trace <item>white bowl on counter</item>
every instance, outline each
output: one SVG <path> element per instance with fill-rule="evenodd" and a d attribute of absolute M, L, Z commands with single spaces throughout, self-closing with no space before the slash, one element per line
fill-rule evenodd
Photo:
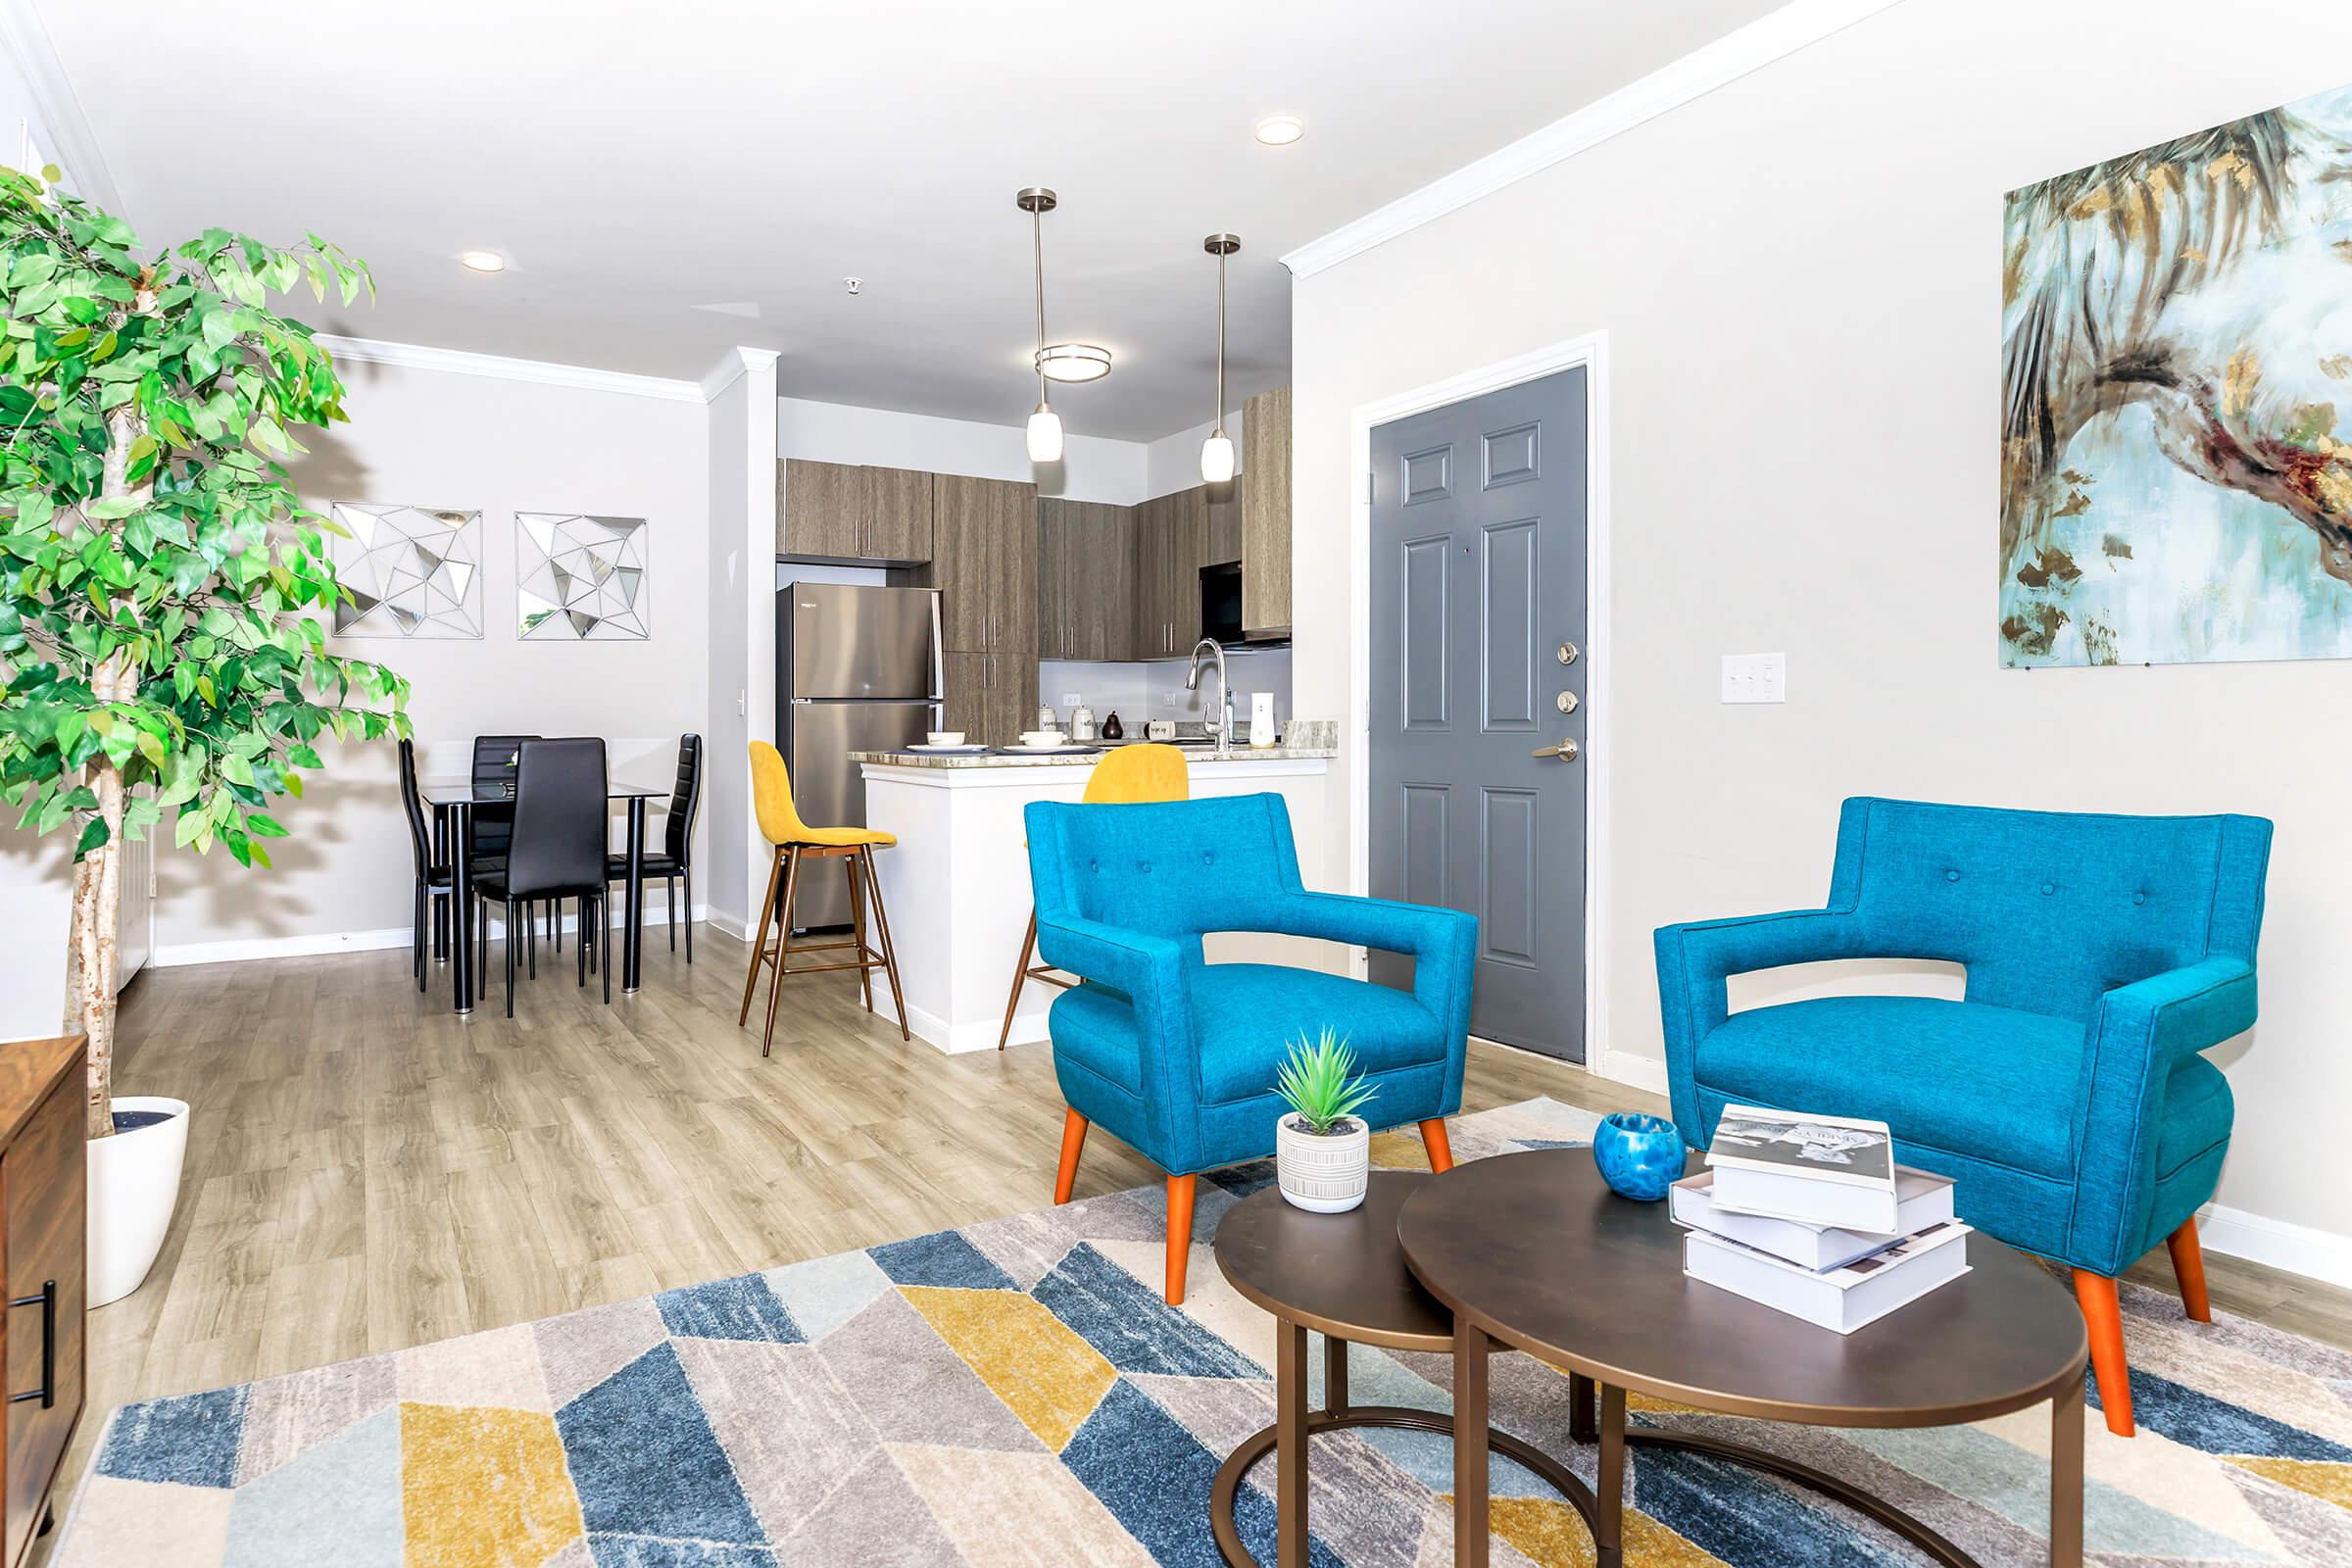
<path fill-rule="evenodd" d="M 1022 746 L 1039 750 L 1059 748 L 1067 744 L 1065 735 L 1057 730 L 1033 730 L 1022 732 L 1020 738 Z"/>
<path fill-rule="evenodd" d="M 935 731 L 926 733 L 926 744 L 935 747 L 959 747 L 965 743 L 965 731 Z"/>

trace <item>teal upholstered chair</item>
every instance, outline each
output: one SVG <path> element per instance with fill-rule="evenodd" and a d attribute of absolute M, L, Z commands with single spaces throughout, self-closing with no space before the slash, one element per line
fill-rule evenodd
<path fill-rule="evenodd" d="M 1827 907 L 1663 927 L 1655 944 L 1673 1114 L 1687 1139 L 1703 1148 L 1727 1102 L 1883 1118 L 1906 1162 L 1954 1177 L 1960 1216 L 1990 1236 L 2072 1267 L 2108 1427 L 2132 1432 L 2131 1396 L 2114 1277 L 2161 1240 L 2168 1240 L 2189 1317 L 2210 1319 L 2193 1214 L 2213 1195 L 2230 1135 L 2233 1101 L 2223 1073 L 2198 1054 L 2251 1027 L 2256 1015 L 2255 956 L 2272 827 L 2266 819 L 2235 815 L 2162 817 L 2053 813 L 1852 798 L 1844 803 Z M 1953 960 L 1966 968 L 1965 1001 L 1842 996 L 1728 1012 L 1727 976 L 1780 965 L 1870 956 Z"/>
<path fill-rule="evenodd" d="M 1054 1201 L 1068 1201 L 1088 1126 L 1098 1122 L 1168 1173 L 1166 1299 L 1182 1301 L 1197 1173 L 1272 1152 L 1280 1105 L 1272 1086 L 1290 1041 L 1330 1028 L 1343 1035 L 1378 1092 L 1364 1112 L 1378 1127 L 1418 1121 L 1435 1170 L 1451 1164 L 1443 1118 L 1460 1108 L 1477 922 L 1462 912 L 1303 890 L 1287 810 L 1280 796 L 1268 794 L 1152 805 L 1028 805 L 1026 818 L 1040 956 L 1084 981 L 1058 998 L 1048 1016 L 1055 1068 L 1068 1106 Z M 1208 932 L 1283 933 L 1412 955 L 1415 984 L 1409 993 L 1319 971 L 1257 963 L 1203 963 L 1201 937 Z"/>

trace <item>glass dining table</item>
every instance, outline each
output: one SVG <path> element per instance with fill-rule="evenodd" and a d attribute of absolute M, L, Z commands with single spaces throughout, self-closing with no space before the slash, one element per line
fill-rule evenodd
<path fill-rule="evenodd" d="M 471 882 L 470 847 L 473 811 L 480 807 L 512 806 L 515 794 L 512 780 L 488 782 L 462 775 L 420 776 L 417 794 L 433 811 L 436 856 L 445 855 L 452 871 L 454 939 L 451 961 L 457 1013 L 469 1014 L 485 982 L 474 974 L 473 899 L 462 895 Z M 609 781 L 608 798 L 625 805 L 626 838 L 620 988 L 627 995 L 639 991 L 641 982 L 643 876 L 647 800 L 668 798 L 672 787 L 669 781 L 640 784 L 616 779 Z"/>

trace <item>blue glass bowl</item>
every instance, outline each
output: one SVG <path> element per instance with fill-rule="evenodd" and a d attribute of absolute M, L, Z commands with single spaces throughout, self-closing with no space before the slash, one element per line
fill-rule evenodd
<path fill-rule="evenodd" d="M 1685 1173 L 1686 1146 L 1672 1120 L 1645 1113 L 1616 1112 L 1605 1117 L 1595 1131 L 1592 1145 L 1596 1166 L 1610 1188 L 1626 1198 L 1652 1202 L 1665 1198 L 1671 1185 Z"/>

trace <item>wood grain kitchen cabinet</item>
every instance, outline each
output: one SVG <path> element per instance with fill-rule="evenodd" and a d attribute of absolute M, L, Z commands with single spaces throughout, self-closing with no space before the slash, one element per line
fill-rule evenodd
<path fill-rule="evenodd" d="M 1292 389 L 1285 385 L 1245 401 L 1243 450 L 1247 465 L 1237 479 L 1240 487 L 1243 623 L 1246 635 L 1289 635 L 1293 613 L 1292 503 Z"/>
<path fill-rule="evenodd" d="M 86 1213 L 82 1038 L 75 1036 L 0 1045 L 0 1212 L 8 1305 L 0 1331 L 0 1366 L 5 1368 L 7 1402 L 0 1404 L 0 1424 L 5 1426 L 5 1472 L 0 1494 L 0 1561 L 12 1566 L 24 1561 L 82 1410 L 86 1388 L 84 1312 Z"/>
<path fill-rule="evenodd" d="M 860 468 L 866 488 L 866 526 L 861 557 L 890 563 L 922 563 L 932 558 L 935 475 L 929 472 L 881 467 Z"/>
<path fill-rule="evenodd" d="M 858 466 L 794 459 L 778 464 L 778 524 L 777 555 L 853 560 L 862 554 L 864 470 Z"/>
<path fill-rule="evenodd" d="M 1039 549 L 1035 485 L 942 474 L 934 476 L 933 538 L 930 581 L 941 590 L 943 635 L 948 651 L 1036 653 L 1038 648 Z"/>
<path fill-rule="evenodd" d="M 1240 481 L 1238 477 L 1221 484 L 1203 486 L 1206 496 L 1205 546 L 1201 565 L 1240 562 L 1242 555 Z"/>
<path fill-rule="evenodd" d="M 1127 507 L 1045 498 L 1038 503 L 1039 589 L 1038 652 L 1045 658 L 1095 661 L 1124 661 L 1134 659 L 1134 530 Z"/>
<path fill-rule="evenodd" d="M 906 564 L 928 561 L 931 551 L 934 475 L 927 472 L 789 459 L 779 464 L 778 557 Z"/>
<path fill-rule="evenodd" d="M 1208 540 L 1208 508 L 1204 486 L 1149 500 L 1135 509 L 1136 548 L 1136 657 L 1148 660 L 1187 655 L 1200 637 L 1200 573 Z"/>
<path fill-rule="evenodd" d="M 950 652 L 944 654 L 946 729 L 964 731 L 967 743 L 1000 746 L 1016 744 L 1022 732 L 1033 727 L 1037 710 L 1039 662 L 1033 653 Z"/>

